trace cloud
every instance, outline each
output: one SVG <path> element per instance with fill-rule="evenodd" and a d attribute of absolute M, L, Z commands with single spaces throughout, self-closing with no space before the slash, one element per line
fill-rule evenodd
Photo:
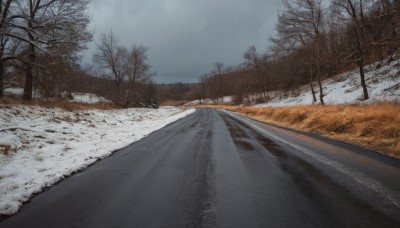
<path fill-rule="evenodd" d="M 92 25 L 95 29 L 95 39 L 102 32 L 107 32 L 111 30 L 119 37 L 120 43 L 129 47 L 133 44 L 142 44 L 150 48 L 149 53 L 150 63 L 158 75 L 154 78 L 158 82 L 195 82 L 199 76 L 210 71 L 214 62 L 222 62 L 226 65 L 233 65 L 242 62 L 242 56 L 249 45 L 256 45 L 258 50 L 264 50 L 268 45 L 268 37 L 274 34 L 274 26 L 277 14 L 277 9 L 282 5 L 280 0 L 267 1 L 263 0 L 130 0 L 93 0 L 91 4 L 91 11 L 93 15 L 93 21 Z M 90 62 L 95 49 L 93 44 L 91 49 L 86 52 L 84 61 Z"/>

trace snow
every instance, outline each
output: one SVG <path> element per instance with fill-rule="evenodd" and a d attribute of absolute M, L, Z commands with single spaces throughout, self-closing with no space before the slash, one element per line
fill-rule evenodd
<path fill-rule="evenodd" d="M 72 97 L 72 99 L 68 101 L 73 102 L 86 103 L 90 104 L 101 103 L 108 103 L 112 102 L 103 97 L 99 96 L 95 94 L 87 93 L 71 93 Z M 23 95 L 23 88 L 14 87 L 12 88 L 6 88 L 4 91 L 5 95 L 8 96 L 17 96 L 19 97 Z"/>
<path fill-rule="evenodd" d="M 33 195 L 61 180 L 75 172 L 84 168 L 98 160 L 110 155 L 118 149 L 126 146 L 171 123 L 192 113 L 194 109 L 184 111 L 173 107 L 163 107 L 159 109 L 130 109 L 101 111 L 95 110 L 69 112 L 59 109 L 50 109 L 17 105 L 10 106 L 0 106 L 0 152 L 5 145 L 9 145 L 15 151 L 8 155 L 0 154 L 0 214 L 8 215 L 16 213 L 22 204 L 28 200 Z"/>
<path fill-rule="evenodd" d="M 225 104 L 227 105 L 232 103 L 233 99 L 233 97 L 231 96 L 225 96 L 217 100 L 207 99 L 202 100 L 202 102 L 201 104 L 199 100 L 195 100 L 184 104 L 189 106 L 191 105 L 208 104 Z"/>
<path fill-rule="evenodd" d="M 97 103 L 108 103 L 112 102 L 108 100 L 103 97 L 97 96 L 96 94 L 86 93 L 73 93 L 71 94 L 73 98 L 73 99 L 69 101 L 74 102 L 76 102 L 92 104 Z"/>
<path fill-rule="evenodd" d="M 226 97 L 222 97 L 224 98 L 222 99 L 224 104 L 227 104 L 232 103 L 233 98 L 231 97 L 233 96 L 224 96 Z"/>
<path fill-rule="evenodd" d="M 366 101 L 362 101 L 363 94 L 358 70 L 341 74 L 329 79 L 323 81 L 324 102 L 327 104 L 341 104 L 372 103 L 388 101 L 400 102 L 400 69 L 398 61 L 394 61 L 390 64 L 387 64 L 377 69 L 375 64 L 366 68 L 365 77 L 368 91 L 370 99 Z M 311 91 L 309 85 L 306 85 L 300 88 L 301 93 L 297 96 L 290 96 L 279 98 L 279 95 L 266 103 L 254 105 L 258 107 L 281 107 L 286 106 L 309 105 L 313 103 Z M 315 85 L 316 96 L 319 100 L 319 90 L 318 85 Z M 270 93 L 270 95 L 275 94 L 275 91 Z"/>
<path fill-rule="evenodd" d="M 394 102 L 400 102 L 400 62 L 398 60 L 385 64 L 379 68 L 377 67 L 378 63 L 375 63 L 365 67 L 365 78 L 370 99 L 366 101 L 362 101 L 363 94 L 360 80 L 359 71 L 355 70 L 341 74 L 329 79 L 323 81 L 324 102 L 327 104 L 364 104 L 389 101 Z M 269 92 L 269 96 L 274 98 L 265 103 L 257 104 L 253 106 L 260 107 L 281 107 L 290 106 L 309 105 L 313 104 L 312 94 L 309 85 L 300 86 L 299 93 L 292 91 L 284 93 L 281 91 L 273 91 Z M 227 96 L 217 100 L 217 102 L 210 99 L 203 100 L 203 104 L 232 104 L 233 98 L 232 96 Z M 314 85 L 314 90 L 316 91 L 317 105 L 319 102 L 319 88 L 316 82 Z M 257 95 L 251 96 L 251 101 L 246 103 L 254 104 L 257 99 Z M 186 105 L 197 105 L 201 103 L 197 100 L 186 103 Z M 387 63 L 387 60 L 382 61 Z"/>
<path fill-rule="evenodd" d="M 7 95 L 18 96 L 22 96 L 23 94 L 23 88 L 19 88 L 15 87 L 16 88 L 8 88 L 4 89 L 4 94 Z"/>

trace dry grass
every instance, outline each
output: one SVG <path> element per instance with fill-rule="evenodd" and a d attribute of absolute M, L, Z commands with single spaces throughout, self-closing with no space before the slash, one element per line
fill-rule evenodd
<path fill-rule="evenodd" d="M 16 148 L 12 148 L 10 145 L 6 144 L 1 144 L 0 147 L 0 154 L 4 155 L 5 156 L 9 156 L 11 153 L 15 153 L 17 151 Z"/>
<path fill-rule="evenodd" d="M 37 106 L 47 108 L 59 108 L 68 111 L 78 111 L 83 110 L 94 109 L 107 110 L 117 108 L 114 104 L 110 103 L 103 103 L 91 104 L 72 102 L 65 100 L 50 99 L 42 100 L 41 99 L 29 101 L 23 101 L 19 99 L 4 98 L 0 98 L 0 106 L 3 105 L 9 105 L 16 104 L 32 106 Z"/>
<path fill-rule="evenodd" d="M 271 108 L 241 107 L 225 106 L 206 106 L 213 108 L 220 108 L 237 112 L 248 117 L 261 121 L 302 131 L 316 134 L 333 139 L 342 141 L 362 146 L 379 152 L 388 156 L 400 158 L 400 104 L 383 103 L 382 104 L 360 105 L 316 106 L 301 106 L 293 107 Z"/>

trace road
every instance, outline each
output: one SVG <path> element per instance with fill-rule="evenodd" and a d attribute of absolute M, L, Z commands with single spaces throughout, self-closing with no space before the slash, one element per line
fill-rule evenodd
<path fill-rule="evenodd" d="M 179 227 L 400 227 L 400 162 L 361 148 L 303 133 L 295 132 L 267 125 L 222 111 L 201 109 L 187 117 L 176 122 L 123 149 L 33 198 L 19 213 L 1 222 L 0 227 Z"/>

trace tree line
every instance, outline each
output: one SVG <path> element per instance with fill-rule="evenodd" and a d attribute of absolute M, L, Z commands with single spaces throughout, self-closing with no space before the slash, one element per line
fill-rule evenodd
<path fill-rule="evenodd" d="M 88 28 L 92 18 L 87 8 L 91 0 L 0 0 L 0 98 L 4 96 L 5 82 L 16 81 L 23 85 L 23 100 L 31 100 L 36 96 L 44 98 L 60 97 L 65 96 L 65 92 L 74 92 L 73 86 L 81 88 L 78 81 L 92 82 L 84 85 L 97 85 L 103 87 L 107 84 L 107 91 L 103 93 L 117 105 L 126 107 L 133 106 L 150 106 L 156 104 L 156 88 L 150 77 L 154 74 L 150 70 L 147 54 L 148 48 L 141 45 L 132 45 L 130 49 L 118 44 L 118 39 L 113 32 L 101 34 L 96 43 L 96 53 L 93 57 L 93 67 L 86 72 L 82 72 L 80 68 L 81 53 L 88 48 L 88 43 L 93 40 L 93 31 Z M 78 78 L 74 75 L 84 75 L 84 78 Z M 99 80 L 95 77 L 101 77 L 108 80 Z M 87 87 L 86 90 L 94 90 Z"/>
<path fill-rule="evenodd" d="M 272 45 L 264 52 L 258 52 L 254 46 L 250 46 L 243 56 L 244 62 L 235 66 L 226 66 L 219 62 L 215 63 L 211 72 L 203 75 L 199 78 L 199 83 L 193 95 L 200 101 L 207 98 L 212 99 L 216 103 L 222 102 L 221 98 L 228 95 L 233 95 L 234 103 L 253 102 L 265 102 L 277 96 L 282 96 L 282 91 L 290 92 L 294 96 L 298 95 L 300 85 L 308 84 L 314 101 L 323 104 L 326 93 L 322 85 L 321 81 L 344 71 L 358 67 L 362 95 L 360 99 L 365 100 L 369 99 L 368 86 L 365 80 L 365 66 L 376 61 L 392 61 L 399 58 L 400 36 L 400 0 L 332 0 L 328 1 L 316 0 L 282 0 L 283 8 L 278 14 L 278 19 L 276 25 L 276 35 L 270 38 Z"/>

